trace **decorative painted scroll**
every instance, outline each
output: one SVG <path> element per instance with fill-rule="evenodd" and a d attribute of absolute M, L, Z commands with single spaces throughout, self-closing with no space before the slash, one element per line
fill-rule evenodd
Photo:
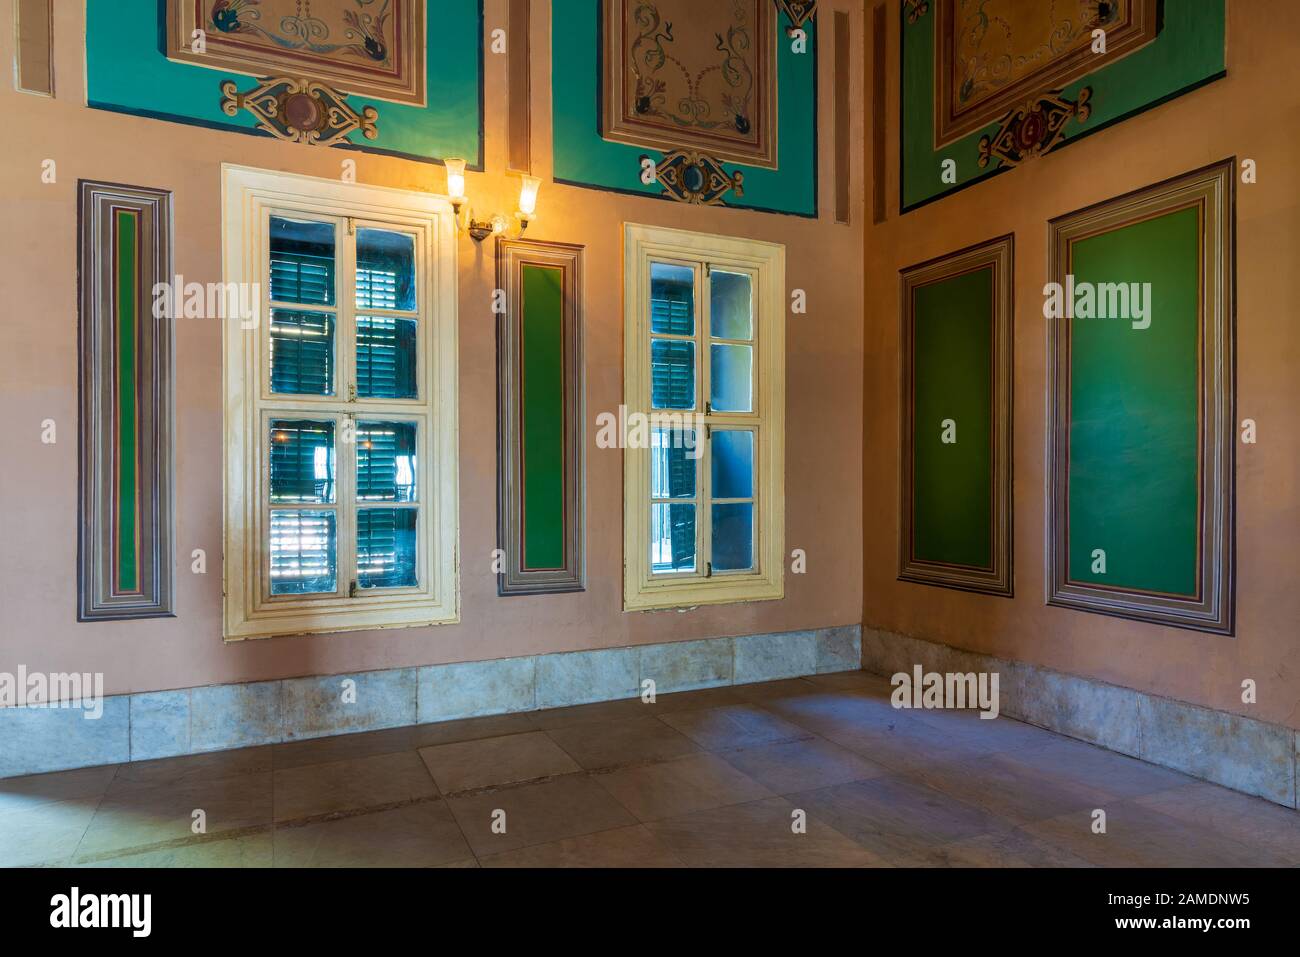
<path fill-rule="evenodd" d="M 1234 276 L 1235 160 L 1230 160 L 1053 220 L 1049 225 L 1049 318 L 1050 423 L 1048 437 L 1051 499 L 1048 517 L 1049 604 L 1220 634 L 1232 634 L 1234 603 Z"/>
<path fill-rule="evenodd" d="M 816 13 L 816 0 L 774 0 L 781 11 L 789 20 L 787 31 L 800 28 L 806 23 L 814 18 Z"/>
<path fill-rule="evenodd" d="M 1070 0 L 1060 3 L 1026 3 L 1021 0 L 934 0 L 936 19 L 934 142 L 937 148 L 981 129 L 1038 96 L 1066 86 L 1154 41 L 1158 29 L 1157 0 Z M 1094 30 L 1105 31 L 1106 53 L 1093 52 Z"/>
<path fill-rule="evenodd" d="M 257 77 L 292 75 L 306 77 L 355 95 L 420 106 L 427 104 L 425 49 L 425 2 L 406 0 L 167 0 L 167 56 L 174 60 Z M 202 49 L 196 49 L 195 34 L 203 30 Z"/>
<path fill-rule="evenodd" d="M 506 310 L 498 320 L 498 390 L 499 434 L 498 539 L 505 558 L 498 585 L 500 595 L 537 594 L 585 590 L 584 414 L 582 308 L 582 247 L 525 240 L 501 240 L 498 244 L 498 287 L 506 292 Z"/>
<path fill-rule="evenodd" d="M 902 448 L 900 579 L 1010 597 L 1012 593 L 1012 316 L 1014 239 L 1008 235 L 902 271 Z"/>
<path fill-rule="evenodd" d="M 343 139 L 354 130 L 360 130 L 365 138 L 373 140 L 377 137 L 376 122 L 378 114 L 374 107 L 366 106 L 359 113 L 351 108 L 339 93 L 316 81 L 290 78 L 269 78 L 246 92 L 239 92 L 233 80 L 221 82 L 222 108 L 228 116 L 234 116 L 243 108 L 259 119 L 259 128 L 282 140 L 313 145 L 329 146 Z"/>
<path fill-rule="evenodd" d="M 901 0 L 901 210 L 905 212 L 1028 160 L 1064 148 L 1076 139 L 1133 116 L 1225 75 L 1226 0 L 932 0 Z"/>
<path fill-rule="evenodd" d="M 52 0 L 14 0 L 16 49 L 15 64 L 15 88 L 20 91 L 48 96 L 54 96 Z"/>
<path fill-rule="evenodd" d="M 154 317 L 154 285 L 172 282 L 172 228 L 170 192 L 84 181 L 80 182 L 80 411 L 79 621 L 171 616 L 173 612 L 173 401 L 172 316 Z"/>
<path fill-rule="evenodd" d="M 680 202 L 697 205 L 721 205 L 729 191 L 739 198 L 744 195 L 743 184 L 744 174 L 740 172 L 730 173 L 715 159 L 692 150 L 675 150 L 665 155 L 656 165 L 656 177 L 664 187 L 664 194 Z"/>
<path fill-rule="evenodd" d="M 777 167 L 776 78 L 774 63 L 776 8 L 770 0 L 733 0 L 705 4 L 694 0 L 602 0 L 605 20 L 602 135 L 608 140 L 661 150 L 692 149 L 721 160 L 768 168 Z"/>
<path fill-rule="evenodd" d="M 610 21 L 608 0 L 551 0 L 551 80 L 553 176 L 556 183 L 676 202 L 659 178 L 641 164 L 646 155 L 658 164 L 677 149 L 694 151 L 726 165 L 727 172 L 743 174 L 743 194 L 729 191 L 722 201 L 725 206 L 815 218 L 819 212 L 817 75 L 819 54 L 819 25 L 816 17 L 803 24 L 805 36 L 797 43 L 778 30 L 774 42 L 773 71 L 780 108 L 773 111 L 775 127 L 779 127 L 779 165 L 764 168 L 748 160 L 730 160 L 719 150 L 701 147 L 682 136 L 658 147 L 611 140 L 603 135 L 608 57 L 604 54 Z M 729 8 L 729 3 L 697 4 L 685 22 L 692 23 L 702 15 L 717 16 L 716 8 Z"/>
<path fill-rule="evenodd" d="M 1080 91 L 1077 101 L 1067 100 L 1058 93 L 1039 95 L 1014 110 L 1004 119 L 998 132 L 992 136 L 982 136 L 979 143 L 979 165 L 982 169 L 995 157 L 1005 166 L 1013 166 L 1051 151 L 1063 140 L 1066 125 L 1072 118 L 1084 123 L 1091 114 L 1091 88 L 1085 87 Z"/>

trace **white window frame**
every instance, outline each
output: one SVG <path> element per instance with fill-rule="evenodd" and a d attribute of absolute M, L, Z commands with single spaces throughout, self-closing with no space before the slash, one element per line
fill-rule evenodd
<path fill-rule="evenodd" d="M 333 180 L 223 165 L 223 277 L 228 289 L 257 284 L 252 316 L 242 323 L 237 316 L 223 321 L 225 460 L 224 507 L 224 638 L 229 641 L 276 636 L 424 626 L 459 621 L 458 537 L 457 264 L 454 212 L 448 199 L 427 193 L 344 183 Z M 352 308 L 355 269 L 350 245 L 338 247 L 333 397 L 272 395 L 269 372 L 270 301 L 268 231 L 271 214 L 336 221 L 347 239 L 349 229 L 371 226 L 409 231 L 416 236 L 418 336 L 418 400 L 351 400 L 355 347 L 339 317 Z M 334 595 L 270 596 L 268 580 L 269 458 L 264 435 L 267 417 L 333 420 L 336 424 L 337 591 Z M 349 591 L 355 557 L 345 553 L 354 546 L 354 480 L 355 445 L 344 442 L 339 430 L 350 414 L 356 419 L 416 420 L 419 424 L 417 559 L 418 583 L 416 587 Z"/>
<path fill-rule="evenodd" d="M 625 339 L 624 400 L 629 418 L 636 412 L 648 416 L 682 414 L 681 410 L 651 410 L 650 268 L 652 261 L 700 266 L 696 276 L 696 411 L 709 427 L 753 428 L 756 432 L 754 569 L 743 572 L 714 572 L 708 563 L 709 543 L 704 540 L 709 523 L 710 444 L 702 435 L 703 453 L 696 462 L 697 560 L 694 573 L 651 573 L 651 457 L 649 448 L 624 448 L 624 610 L 633 611 L 784 598 L 785 249 L 784 245 L 635 224 L 624 224 L 624 281 Z M 707 272 L 711 269 L 748 273 L 754 277 L 754 410 L 750 414 L 707 412 L 709 323 Z"/>

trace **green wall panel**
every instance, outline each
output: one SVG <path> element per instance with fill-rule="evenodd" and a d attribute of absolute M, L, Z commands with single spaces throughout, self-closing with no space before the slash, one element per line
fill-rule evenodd
<path fill-rule="evenodd" d="M 88 0 L 86 33 L 87 99 L 91 107 L 249 133 L 256 133 L 256 119 L 243 109 L 233 118 L 221 111 L 219 84 L 225 78 L 235 79 L 242 91 L 255 85 L 250 77 L 166 59 L 162 45 L 164 13 L 160 0 Z M 426 43 L 428 107 L 392 103 L 367 97 L 348 97 L 347 101 L 356 111 L 370 104 L 378 109 L 377 139 L 366 141 L 358 130 L 348 135 L 351 148 L 427 161 L 462 156 L 481 169 L 482 162 L 482 8 L 480 0 L 442 0 L 429 6 Z"/>
<path fill-rule="evenodd" d="M 993 565 L 992 519 L 993 505 L 993 268 L 989 267 L 916 289 L 914 304 L 914 530 L 913 557 L 922 561 L 987 568 Z M 942 423 L 950 418 L 956 425 L 956 443 L 943 443 Z"/>
<path fill-rule="evenodd" d="M 1083 87 L 1092 86 L 1091 117 L 1084 122 L 1068 121 L 1063 145 L 1221 76 L 1225 71 L 1226 0 L 1164 0 L 1161 32 L 1153 43 L 1064 88 L 1064 98 L 1074 101 Z M 997 132 L 997 122 L 936 151 L 933 130 L 935 9 L 911 24 L 902 16 L 901 85 L 902 92 L 901 171 L 901 205 L 904 212 L 1006 169 L 998 159 L 983 168 L 978 167 L 980 137 Z M 956 162 L 956 183 L 942 182 L 942 163 L 950 158 Z"/>
<path fill-rule="evenodd" d="M 607 141 L 600 136 L 599 53 L 601 41 L 599 3 L 588 0 L 552 0 L 552 71 L 554 178 L 559 182 L 659 197 L 664 189 L 658 182 L 647 185 L 641 182 L 640 156 L 648 155 L 657 160 L 663 153 L 640 147 Z M 743 198 L 728 194 L 726 205 L 815 217 L 817 213 L 817 143 L 816 98 L 817 31 L 814 20 L 805 24 L 809 50 L 795 54 L 783 29 L 788 23 L 782 13 L 778 18 L 777 67 L 778 105 L 778 169 L 767 169 L 727 163 L 725 169 L 744 173 Z"/>
<path fill-rule="evenodd" d="M 1077 283 L 1151 283 L 1151 327 L 1137 330 L 1129 320 L 1075 318 L 1071 323 L 1069 463 L 1069 577 L 1072 581 L 1184 596 L 1196 594 L 1199 510 L 1198 502 L 1200 229 L 1197 209 L 1191 207 L 1074 243 L 1071 268 Z M 1105 551 L 1106 574 L 1092 573 L 1094 549 Z"/>
<path fill-rule="evenodd" d="M 117 332 L 116 416 L 118 441 L 116 453 L 115 485 L 118 508 L 116 565 L 118 591 L 130 594 L 138 590 L 137 557 L 139 517 L 137 511 L 138 494 L 137 473 L 138 445 L 137 379 L 138 321 L 137 280 L 139 263 L 137 221 L 139 213 L 119 209 L 115 217 L 114 232 Z"/>
<path fill-rule="evenodd" d="M 522 266 L 522 428 L 524 504 L 524 569 L 559 569 L 565 565 L 565 384 L 563 272 L 557 268 L 526 264 Z"/>

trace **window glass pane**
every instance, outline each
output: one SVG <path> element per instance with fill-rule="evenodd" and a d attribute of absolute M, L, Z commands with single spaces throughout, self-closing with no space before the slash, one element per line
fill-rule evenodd
<path fill-rule="evenodd" d="M 712 566 L 715 571 L 728 571 L 747 570 L 753 568 L 753 503 L 729 503 L 712 505 Z"/>
<path fill-rule="evenodd" d="M 711 438 L 711 459 L 712 495 L 714 499 L 753 498 L 753 482 L 754 432 L 744 430 L 720 430 L 714 429 Z"/>
<path fill-rule="evenodd" d="M 690 267 L 660 263 L 651 263 L 651 332 L 663 334 L 693 336 L 695 332 L 694 270 Z"/>
<path fill-rule="evenodd" d="M 417 324 L 416 320 L 357 316 L 357 391 L 360 398 L 416 398 Z"/>
<path fill-rule="evenodd" d="M 751 276 L 745 274 L 731 273 L 715 269 L 710 272 L 710 335 L 717 338 L 750 340 L 753 336 Z"/>
<path fill-rule="evenodd" d="M 288 509 L 273 509 L 270 514 L 270 592 L 274 595 L 322 593 L 334 593 L 337 589 L 335 515 L 333 511 Z"/>
<path fill-rule="evenodd" d="M 270 435 L 270 500 L 273 504 L 288 503 L 303 503 L 322 504 L 335 502 L 335 474 L 334 423 L 329 421 L 272 420 Z"/>
<path fill-rule="evenodd" d="M 696 569 L 696 506 L 692 504 L 652 504 L 651 543 L 651 573 L 692 572 Z"/>
<path fill-rule="evenodd" d="M 413 509 L 367 509 L 357 512 L 357 562 L 358 584 L 360 588 L 386 588 L 415 586 L 417 582 L 416 565 L 416 533 L 417 511 Z"/>
<path fill-rule="evenodd" d="M 357 497 L 359 502 L 414 502 L 416 498 L 416 424 L 407 422 L 382 422 L 364 421 L 358 423 L 356 438 L 357 447 Z"/>
<path fill-rule="evenodd" d="M 651 437 L 652 498 L 694 498 L 696 494 L 696 465 L 697 455 L 695 430 L 653 429 Z"/>
<path fill-rule="evenodd" d="M 695 405 L 695 343 L 672 340 L 653 340 L 651 344 L 652 374 L 652 407 L 658 409 L 693 409 Z"/>
<path fill-rule="evenodd" d="M 753 412 L 752 385 L 752 358 L 753 348 L 749 345 L 711 344 L 710 349 L 710 400 L 712 412 Z"/>
<path fill-rule="evenodd" d="M 370 228 L 358 228 L 357 235 L 356 305 L 360 309 L 390 309 L 410 311 L 416 309 L 415 278 L 415 250 L 414 237 L 408 234 Z"/>
<path fill-rule="evenodd" d="M 270 332 L 271 392 L 283 394 L 333 395 L 334 318 L 332 314 L 273 309 Z"/>
<path fill-rule="evenodd" d="M 273 216 L 270 222 L 270 265 L 271 299 L 275 301 L 327 305 L 335 304 L 334 280 L 335 268 L 335 229 L 333 223 L 302 221 Z"/>

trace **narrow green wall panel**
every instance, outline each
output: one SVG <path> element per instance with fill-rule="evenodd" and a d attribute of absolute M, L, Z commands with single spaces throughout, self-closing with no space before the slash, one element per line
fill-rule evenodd
<path fill-rule="evenodd" d="M 901 270 L 901 494 L 899 579 L 1002 596 L 1013 594 L 1011 477 L 1014 236 L 1006 235 Z"/>
<path fill-rule="evenodd" d="M 116 413 L 118 434 L 116 477 L 116 491 L 118 503 L 117 586 L 120 592 L 134 592 L 138 589 L 137 558 L 137 479 L 138 433 L 137 390 L 138 309 L 137 295 L 138 258 L 137 213 L 118 211 L 115 222 L 117 331 L 118 340 L 117 403 Z"/>
<path fill-rule="evenodd" d="M 1191 597 L 1197 589 L 1199 508 L 1199 325 L 1200 253 L 1198 210 L 1191 207 L 1074 243 L 1071 267 L 1077 283 L 1151 283 L 1150 328 L 1138 329 L 1125 319 L 1075 319 L 1071 326 L 1071 377 L 1069 474 L 1070 580 Z M 1095 549 L 1105 551 L 1106 573 L 1092 572 Z"/>
<path fill-rule="evenodd" d="M 497 242 L 497 283 L 505 294 L 505 310 L 497 318 L 498 478 L 498 546 L 502 553 L 497 577 L 500 595 L 531 595 L 585 590 L 584 390 L 583 385 L 582 246 L 518 239 Z"/>
<path fill-rule="evenodd" d="M 992 540 L 993 488 L 992 482 L 993 268 L 989 267 L 926 286 L 915 291 L 915 420 L 914 424 L 915 500 L 914 557 L 926 561 L 990 569 L 993 563 Z M 955 424 L 955 443 L 943 442 L 943 423 L 949 419 Z"/>
<path fill-rule="evenodd" d="M 529 570 L 561 569 L 565 562 L 565 417 L 563 272 L 556 268 L 527 264 L 522 266 L 522 400 L 524 504 L 524 569 Z"/>
<path fill-rule="evenodd" d="M 159 283 L 172 283 L 172 197 L 169 191 L 82 180 L 78 184 L 79 245 L 77 271 L 79 288 L 78 551 L 78 621 L 92 621 L 172 616 L 174 595 L 173 315 L 154 316 L 153 290 Z"/>

